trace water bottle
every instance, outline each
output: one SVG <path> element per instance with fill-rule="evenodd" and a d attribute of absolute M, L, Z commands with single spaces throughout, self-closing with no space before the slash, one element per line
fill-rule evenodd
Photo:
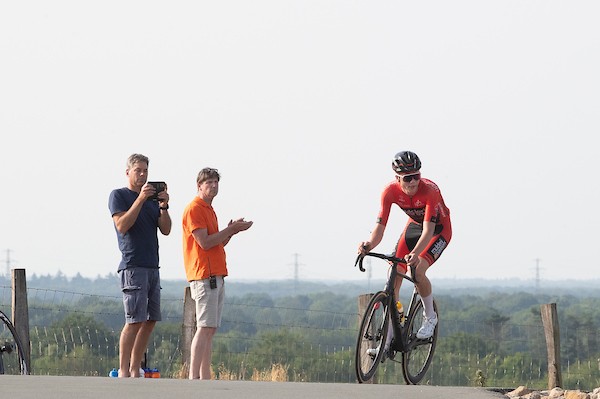
<path fill-rule="evenodd" d="M 109 373 L 109 377 L 113 377 L 114 378 L 118 377 L 118 370 L 115 368 L 113 368 Z"/>
<path fill-rule="evenodd" d="M 396 302 L 396 307 L 398 312 L 400 324 L 403 326 L 406 318 L 404 314 L 403 306 L 401 302 L 399 301 Z"/>

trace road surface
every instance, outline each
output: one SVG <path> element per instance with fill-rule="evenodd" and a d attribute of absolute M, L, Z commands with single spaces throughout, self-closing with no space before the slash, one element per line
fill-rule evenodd
<path fill-rule="evenodd" d="M 309 398 L 348 399 L 386 399 L 401 398 L 424 399 L 507 399 L 502 393 L 483 388 L 467 387 L 459 387 L 355 384 L 274 382 L 232 381 L 196 381 L 176 379 L 121 379 L 105 377 L 37 376 L 0 375 L 0 398 L 5 399 L 54 399 L 75 398 L 79 399 L 162 398 L 174 399 L 179 398 L 253 399 L 305 399 Z"/>

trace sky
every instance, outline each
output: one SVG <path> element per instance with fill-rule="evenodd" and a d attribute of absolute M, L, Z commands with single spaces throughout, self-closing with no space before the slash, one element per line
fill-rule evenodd
<path fill-rule="evenodd" d="M 220 192 L 213 203 L 222 228 L 234 217 L 255 221 L 251 229 L 235 236 L 226 247 L 230 278 L 238 280 L 268 280 L 298 277 L 307 280 L 363 280 L 368 277 L 353 267 L 358 243 L 367 239 L 375 224 L 382 188 L 394 178 L 390 163 L 396 151 L 413 150 L 422 158 L 422 175 L 437 183 L 452 214 L 453 236 L 448 248 L 427 274 L 432 278 L 547 279 L 598 279 L 598 261 L 594 255 L 598 237 L 600 190 L 597 175 L 600 93 L 600 30 L 597 26 L 599 1 L 453 1 L 273 0 L 200 2 L 196 1 L 0 1 L 0 209 L 0 275 L 9 267 L 26 269 L 28 275 L 105 276 L 116 272 L 120 257 L 108 203 L 109 191 L 126 185 L 125 165 L 128 155 L 139 152 L 150 157 L 149 179 L 167 181 L 173 230 L 169 236 L 159 235 L 162 279 L 183 279 L 181 220 L 183 210 L 196 194 L 195 177 L 204 166 L 217 168 L 221 174 Z M 379 252 L 391 252 L 408 218 L 394 207 Z M 387 267 L 375 259 L 371 264 L 372 278 L 385 278 Z"/>

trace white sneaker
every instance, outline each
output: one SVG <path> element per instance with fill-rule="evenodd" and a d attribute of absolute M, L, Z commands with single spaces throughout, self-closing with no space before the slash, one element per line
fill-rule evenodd
<path fill-rule="evenodd" d="M 433 334 L 438 321 L 437 314 L 435 317 L 430 319 L 431 318 L 424 317 L 423 323 L 421 327 L 418 331 L 416 335 L 417 339 L 426 339 L 430 338 Z"/>

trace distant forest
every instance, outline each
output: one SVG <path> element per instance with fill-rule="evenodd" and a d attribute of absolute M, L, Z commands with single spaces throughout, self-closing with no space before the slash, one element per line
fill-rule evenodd
<path fill-rule="evenodd" d="M 554 281 L 546 280 L 541 281 L 508 279 L 500 280 L 472 279 L 432 279 L 435 296 L 460 296 L 465 295 L 486 296 L 491 293 L 526 293 L 536 295 L 572 295 L 576 297 L 600 297 L 600 279 Z M 226 280 L 226 295 L 231 296 L 242 296 L 247 294 L 265 293 L 274 298 L 295 295 L 304 295 L 325 292 L 342 295 L 355 296 L 383 289 L 385 282 L 381 280 L 351 280 L 338 282 L 291 280 L 243 281 L 229 276 Z M 119 283 L 116 273 L 91 279 L 80 276 L 68 277 L 59 272 L 55 275 L 27 275 L 28 288 L 63 290 L 109 296 L 120 296 Z M 163 289 L 162 295 L 167 298 L 183 298 L 184 288 L 189 284 L 184 280 L 167 280 L 163 279 L 161 283 Z M 10 286 L 10 280 L 5 276 L 0 276 L 0 286 Z"/>

